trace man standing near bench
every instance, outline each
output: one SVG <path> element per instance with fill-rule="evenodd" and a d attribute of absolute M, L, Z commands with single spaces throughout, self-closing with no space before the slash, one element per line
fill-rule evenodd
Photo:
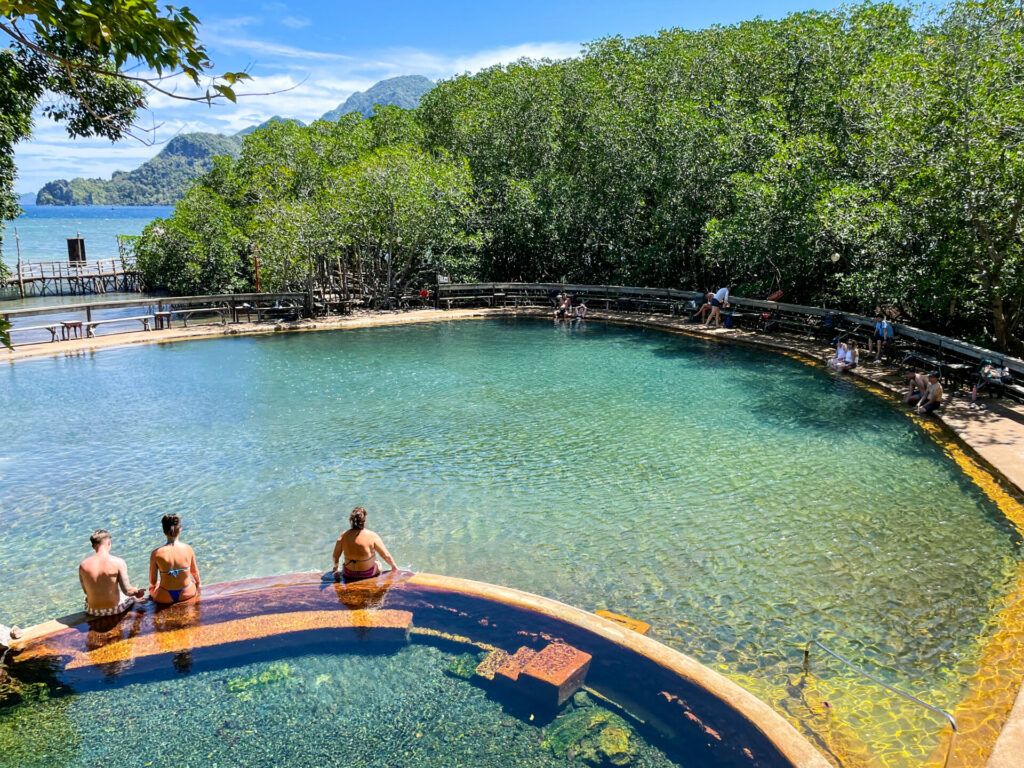
<path fill-rule="evenodd" d="M 79 569 L 80 583 L 86 595 L 85 611 L 90 617 L 113 616 L 118 615 L 126 611 L 134 605 L 136 599 L 141 598 L 145 595 L 145 589 L 134 589 L 129 582 L 125 560 L 110 555 L 111 543 L 111 536 L 106 530 L 98 529 L 89 538 L 95 553 L 82 561 Z"/>
<path fill-rule="evenodd" d="M 715 322 L 715 328 L 720 327 L 721 309 L 729 306 L 728 298 L 732 285 L 728 283 L 726 286 L 719 289 L 711 299 L 711 312 L 704 324 L 706 326 L 710 325 L 712 318 Z"/>
<path fill-rule="evenodd" d="M 881 315 L 877 315 L 875 319 L 874 333 L 873 338 L 868 340 L 868 351 L 870 355 L 874 350 L 875 356 L 874 363 L 880 363 L 885 344 L 892 342 L 894 335 L 894 330 L 892 324 Z"/>

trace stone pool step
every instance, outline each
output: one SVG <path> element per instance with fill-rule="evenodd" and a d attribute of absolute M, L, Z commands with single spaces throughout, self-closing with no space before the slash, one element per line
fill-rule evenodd
<path fill-rule="evenodd" d="M 476 674 L 481 679 L 498 683 L 528 699 L 548 708 L 558 708 L 583 686 L 592 656 L 564 643 L 551 643 L 538 652 L 526 647 L 521 647 L 511 654 L 499 649 L 491 652 L 477 667 Z"/>
<path fill-rule="evenodd" d="M 121 638 L 89 650 L 51 648 L 44 642 L 23 652 L 21 659 L 43 656 L 70 655 L 66 669 L 81 668 L 197 649 L 210 648 L 316 630 L 334 630 L 329 636 L 329 642 L 374 642 L 396 644 L 407 643 L 412 624 L 412 612 L 388 609 L 356 610 L 303 611 L 263 614 L 214 623 L 143 633 L 133 637 Z"/>
<path fill-rule="evenodd" d="M 596 615 L 609 620 L 625 628 L 645 636 L 650 632 L 651 624 L 606 610 L 596 610 Z"/>

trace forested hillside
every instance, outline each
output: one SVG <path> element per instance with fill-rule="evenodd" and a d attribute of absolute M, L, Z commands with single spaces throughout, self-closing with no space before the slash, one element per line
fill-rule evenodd
<path fill-rule="evenodd" d="M 364 92 L 355 92 L 336 108 L 324 114 L 320 119 L 334 121 L 351 112 L 359 112 L 365 117 L 370 117 L 373 113 L 374 105 L 396 106 L 407 109 L 414 109 L 419 106 L 422 97 L 434 87 L 434 82 L 423 76 L 414 75 L 391 78 L 379 82 Z"/>
<path fill-rule="evenodd" d="M 213 158 L 218 155 L 237 156 L 241 146 L 241 139 L 210 133 L 181 134 L 169 141 L 159 154 L 136 169 L 128 172 L 116 171 L 110 180 L 77 178 L 68 181 L 63 179 L 48 183 L 37 194 L 36 205 L 170 205 L 180 200 L 189 184 L 196 178 L 213 167 Z"/>
<path fill-rule="evenodd" d="M 418 111 L 384 110 L 370 120 L 272 127 L 249 138 L 238 160 L 221 163 L 179 205 L 173 218 L 145 231 L 139 249 L 150 286 L 187 291 L 251 288 L 251 250 L 259 245 L 266 289 L 296 288 L 340 265 L 365 277 L 376 291 L 430 282 L 438 271 L 486 280 L 559 280 L 704 289 L 732 280 L 739 295 L 763 296 L 781 287 L 787 300 L 871 312 L 881 308 L 903 321 L 1020 352 L 1024 294 L 1020 214 L 1024 199 L 1024 34 L 1018 6 L 1008 0 L 988 0 L 920 10 L 889 4 L 867 4 L 697 31 L 669 30 L 652 37 L 603 39 L 588 45 L 581 58 L 554 63 L 524 61 L 443 82 L 425 95 Z"/>
<path fill-rule="evenodd" d="M 276 123 L 288 123 L 301 127 L 305 124 L 298 120 L 275 115 L 263 123 L 242 130 L 233 136 L 205 133 L 183 134 L 171 140 L 158 155 L 135 170 L 115 172 L 110 180 L 78 178 L 69 181 L 62 179 L 48 183 L 37 194 L 36 205 L 170 205 L 181 199 L 190 183 L 212 168 L 212 158 L 217 155 L 237 156 L 241 146 L 241 138 Z M 354 93 L 337 108 L 323 115 L 320 119 L 334 121 L 351 112 L 357 112 L 369 117 L 375 104 L 415 108 L 423 94 L 435 86 L 433 81 L 421 76 L 403 76 L 380 81 L 366 91 Z"/>

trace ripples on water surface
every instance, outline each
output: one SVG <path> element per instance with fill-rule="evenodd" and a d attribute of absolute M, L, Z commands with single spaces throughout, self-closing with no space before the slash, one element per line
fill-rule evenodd
<path fill-rule="evenodd" d="M 0 449 L 0 504 L 6 532 L 0 541 L 1 620 L 30 623 L 79 607 L 76 562 L 87 553 L 89 531 L 106 526 L 136 583 L 144 581 L 149 549 L 160 543 L 159 515 L 179 512 L 208 582 L 330 567 L 330 548 L 353 506 L 363 504 L 402 567 L 508 584 L 590 609 L 608 608 L 652 622 L 655 636 L 775 698 L 799 665 L 797 644 L 818 633 L 857 659 L 886 662 L 883 674 L 946 707 L 953 707 L 1020 557 L 1017 537 L 995 508 L 902 412 L 848 383 L 776 355 L 654 332 L 596 325 L 570 330 L 535 321 L 476 321 L 397 328 L 207 341 L 101 352 L 93 356 L 29 361 L 0 370 L 0 408 L 7 428 Z"/>

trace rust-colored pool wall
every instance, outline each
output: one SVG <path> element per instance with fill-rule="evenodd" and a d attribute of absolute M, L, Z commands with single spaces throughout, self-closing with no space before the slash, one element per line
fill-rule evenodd
<path fill-rule="evenodd" d="M 745 690 L 687 656 L 610 621 L 549 599 L 494 585 L 434 575 L 401 573 L 347 585 L 313 574 L 258 579 L 207 587 L 198 601 L 162 608 L 142 604 L 118 619 L 87 619 L 82 614 L 31 629 L 18 647 L 17 665 L 48 664 L 59 683 L 82 690 L 118 683 L 173 677 L 183 671 L 215 668 L 306 653 L 351 650 L 354 643 L 371 643 L 380 652 L 409 640 L 425 642 L 466 642 L 513 651 L 523 646 L 537 650 L 553 642 L 564 642 L 593 656 L 585 685 L 641 719 L 668 749 L 684 749 L 691 765 L 737 766 L 753 768 L 826 768 L 829 764 L 788 722 Z"/>

